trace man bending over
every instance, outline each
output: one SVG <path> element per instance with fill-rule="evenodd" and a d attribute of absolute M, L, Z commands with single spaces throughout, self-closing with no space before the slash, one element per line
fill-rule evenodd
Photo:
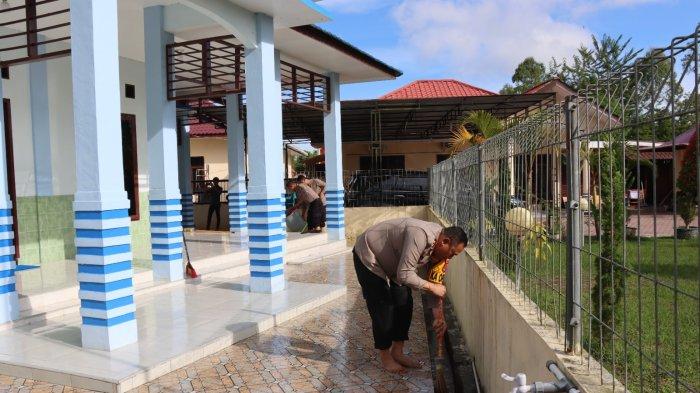
<path fill-rule="evenodd" d="M 446 295 L 445 285 L 430 282 L 419 276 L 419 268 L 422 272 L 428 267 L 450 259 L 463 251 L 467 243 L 467 235 L 460 227 L 444 228 L 439 224 L 411 218 L 402 218 L 385 221 L 371 227 L 358 237 L 353 250 L 354 264 L 371 319 L 375 346 L 378 350 L 383 367 L 390 372 L 403 372 L 405 367 L 420 367 L 419 362 L 403 353 L 404 343 L 407 339 L 412 317 L 413 303 L 411 289 L 420 290 L 432 295 L 431 303 L 435 322 L 433 328 L 444 333 L 445 325 L 441 299 Z"/>

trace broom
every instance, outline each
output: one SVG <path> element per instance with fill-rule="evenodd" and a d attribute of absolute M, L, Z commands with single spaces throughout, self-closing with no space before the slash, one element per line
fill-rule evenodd
<path fill-rule="evenodd" d="M 187 261 L 187 263 L 185 268 L 185 272 L 188 277 L 193 278 L 197 278 L 198 276 L 193 266 L 191 265 L 190 258 L 187 246 L 187 242 L 184 233 L 183 234 L 183 244 Z"/>

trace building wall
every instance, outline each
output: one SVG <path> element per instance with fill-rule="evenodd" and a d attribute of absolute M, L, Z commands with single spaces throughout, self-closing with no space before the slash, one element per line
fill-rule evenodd
<path fill-rule="evenodd" d="M 208 180 L 216 176 L 222 179 L 228 179 L 228 162 L 227 141 L 226 137 L 199 137 L 190 139 L 190 156 L 200 156 L 204 157 L 204 166 L 209 168 Z M 283 172 L 292 176 L 296 174 L 293 169 L 294 158 L 300 154 L 288 148 L 286 160 L 283 156 Z"/>
<path fill-rule="evenodd" d="M 207 178 L 210 179 L 217 177 L 221 179 L 228 179 L 228 163 L 227 138 L 223 137 L 217 137 L 213 138 L 192 138 L 190 141 L 190 156 L 203 156 L 205 168 L 208 167 L 209 171 Z"/>
<path fill-rule="evenodd" d="M 437 163 L 437 156 L 441 154 L 449 154 L 449 148 L 445 141 L 391 141 L 382 143 L 382 155 L 405 155 L 405 170 L 426 170 Z M 370 156 L 369 142 L 345 142 L 343 145 L 343 160 L 344 170 L 351 171 L 360 170 L 360 156 Z"/>
<path fill-rule="evenodd" d="M 37 197 L 34 149 L 32 137 L 32 124 L 28 65 L 13 66 L 10 71 L 10 80 L 2 80 L 4 97 L 11 100 L 12 126 L 17 199 L 20 263 L 35 264 L 73 258 L 75 254 L 72 201 L 76 186 L 75 157 L 75 137 L 73 125 L 72 94 L 72 83 L 70 57 L 46 61 L 47 83 L 46 89 L 49 99 L 49 121 L 50 129 L 52 194 Z M 132 248 L 135 259 L 150 259 L 150 229 L 148 213 L 148 169 L 145 94 L 145 63 L 136 61 L 120 58 L 121 112 L 136 115 L 138 153 L 140 218 L 131 224 Z M 136 98 L 127 100 L 124 96 L 124 83 L 136 85 Z"/>

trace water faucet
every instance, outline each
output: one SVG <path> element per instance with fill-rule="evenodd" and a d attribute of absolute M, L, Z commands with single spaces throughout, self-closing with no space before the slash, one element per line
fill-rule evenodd
<path fill-rule="evenodd" d="M 515 387 L 509 391 L 512 393 L 526 393 L 530 392 L 539 393 L 560 392 L 571 393 L 579 393 L 579 391 L 562 372 L 554 361 L 551 360 L 547 362 L 546 367 L 555 377 L 557 381 L 551 382 L 538 382 L 528 385 L 526 375 L 522 373 L 518 373 L 515 377 L 510 376 L 506 374 L 501 374 L 501 378 L 510 382 L 514 382 Z"/>

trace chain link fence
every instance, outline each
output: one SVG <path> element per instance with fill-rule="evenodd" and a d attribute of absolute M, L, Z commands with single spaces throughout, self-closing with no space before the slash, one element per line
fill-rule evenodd
<path fill-rule="evenodd" d="M 631 391 L 698 392 L 700 388 L 700 262 L 698 230 L 698 125 L 700 118 L 698 92 L 698 29 L 694 33 L 674 39 L 668 47 L 650 51 L 631 63 L 604 75 L 594 75 L 575 96 L 558 105 L 542 109 L 492 138 L 434 166 L 430 172 L 430 205 L 437 215 L 464 228 L 497 278 L 539 307 L 541 324 L 554 323 L 569 353 L 579 356 L 581 364 L 599 374 L 600 383 Z"/>

